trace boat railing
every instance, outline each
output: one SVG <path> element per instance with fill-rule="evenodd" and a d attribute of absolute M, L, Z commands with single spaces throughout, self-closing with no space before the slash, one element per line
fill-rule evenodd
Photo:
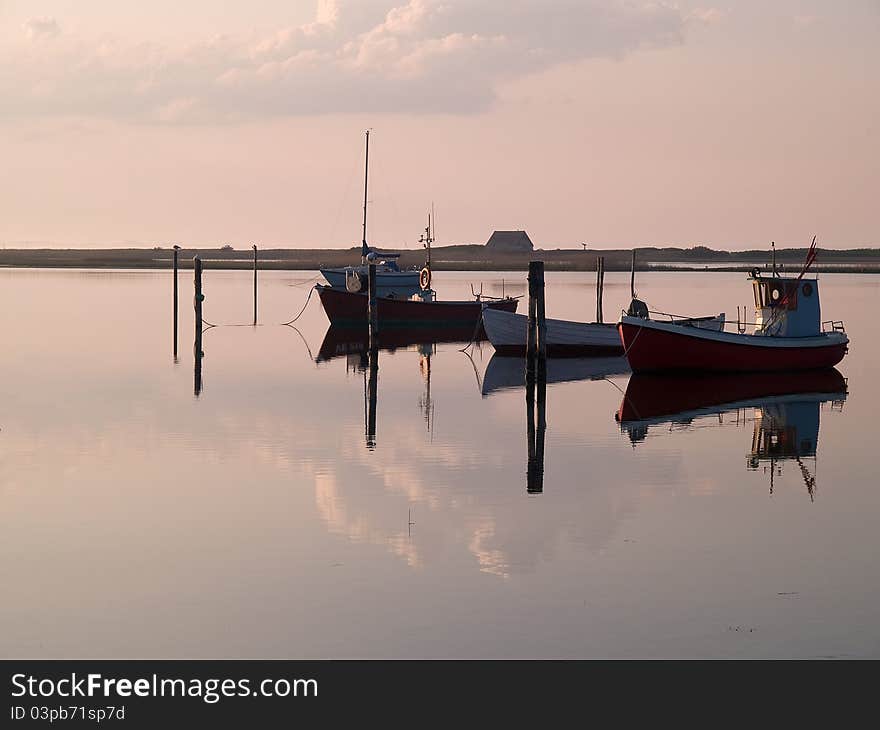
<path fill-rule="evenodd" d="M 682 315 L 652 310 L 648 310 L 648 313 L 651 318 L 661 317 L 668 318 L 669 323 L 683 325 L 698 325 L 704 322 L 710 322 L 719 319 L 718 315 L 695 316 Z M 722 328 L 727 324 L 732 324 L 725 321 L 718 321 Z M 622 310 L 622 315 L 627 315 L 627 310 Z"/>
<path fill-rule="evenodd" d="M 844 322 L 840 320 L 830 320 L 822 322 L 822 332 L 837 332 L 844 333 L 846 332 Z"/>

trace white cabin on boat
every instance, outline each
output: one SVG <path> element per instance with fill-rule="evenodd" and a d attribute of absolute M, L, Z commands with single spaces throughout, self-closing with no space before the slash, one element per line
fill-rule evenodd
<path fill-rule="evenodd" d="M 806 337 L 819 335 L 821 331 L 821 316 L 817 278 L 806 279 L 783 278 L 776 276 L 762 276 L 756 269 L 750 276 L 753 285 L 756 313 L 756 335 L 763 335 L 783 337 Z"/>

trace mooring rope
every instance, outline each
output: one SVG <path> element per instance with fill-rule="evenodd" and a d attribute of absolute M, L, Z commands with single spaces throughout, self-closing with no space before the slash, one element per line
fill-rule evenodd
<path fill-rule="evenodd" d="M 481 308 L 480 316 L 478 320 L 470 341 L 469 341 L 465 347 L 458 350 L 460 352 L 465 352 L 478 342 L 477 335 L 478 332 L 483 323 L 483 317 L 482 310 Z"/>
<path fill-rule="evenodd" d="M 203 332 L 210 328 L 229 327 L 245 327 L 264 326 L 263 324 L 250 322 L 251 323 L 212 323 L 202 317 L 202 322 L 206 326 Z M 315 289 L 313 287 L 310 291 L 305 303 L 299 313 L 292 319 L 283 323 L 279 323 L 279 326 L 288 326 L 297 321 L 304 312 L 308 304 Z"/>
<path fill-rule="evenodd" d="M 305 303 L 299 313 L 292 319 L 286 322 L 282 323 L 281 322 L 282 326 L 289 326 L 296 322 L 299 318 L 304 312 L 311 298 L 312 294 L 315 290 L 315 287 L 312 287 L 309 292 L 308 296 Z"/>

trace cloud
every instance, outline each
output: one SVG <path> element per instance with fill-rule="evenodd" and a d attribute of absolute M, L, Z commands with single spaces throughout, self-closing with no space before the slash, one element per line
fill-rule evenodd
<path fill-rule="evenodd" d="M 680 44 L 686 18 L 674 6 L 642 1 L 558 0 L 552 4 L 535 0 L 319 0 L 313 22 L 261 35 L 212 37 L 183 47 L 78 38 L 61 39 L 37 53 L 20 48 L 15 58 L 0 60 L 9 69 L 14 62 L 16 74 L 0 72 L 0 96 L 6 99 L 0 117 L 66 115 L 173 123 L 190 121 L 227 122 L 262 117 L 345 112 L 474 113 L 491 106 L 500 83 L 562 64 L 598 57 L 617 58 L 641 47 Z M 57 23 L 51 19 L 31 20 L 33 34 L 57 34 Z"/>
<path fill-rule="evenodd" d="M 51 17 L 40 17 L 27 20 L 23 25 L 23 29 L 28 40 L 35 40 L 56 37 L 60 32 L 60 27 L 57 21 Z"/>

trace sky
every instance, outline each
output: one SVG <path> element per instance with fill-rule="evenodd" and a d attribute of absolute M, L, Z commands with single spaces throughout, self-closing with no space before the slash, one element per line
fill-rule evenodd
<path fill-rule="evenodd" d="M 383 247 L 415 248 L 429 209 L 435 207 L 437 244 L 484 243 L 494 229 L 525 229 L 539 248 L 606 248 L 655 245 L 706 246 L 735 249 L 807 245 L 814 233 L 825 248 L 880 246 L 880 0 L 669 1 L 649 0 L 209 0 L 0 0 L 0 246 L 17 247 L 203 246 L 337 248 L 359 244 L 363 199 L 364 130 L 371 129 L 368 240 Z"/>

